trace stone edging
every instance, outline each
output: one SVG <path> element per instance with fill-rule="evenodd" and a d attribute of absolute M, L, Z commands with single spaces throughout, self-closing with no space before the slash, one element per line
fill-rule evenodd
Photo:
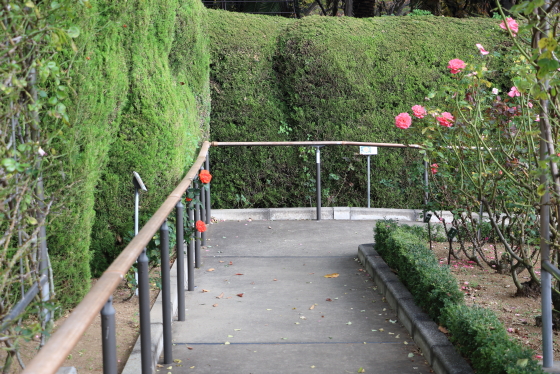
<path fill-rule="evenodd" d="M 358 258 L 373 278 L 377 286 L 377 291 L 384 296 L 389 304 L 397 313 L 397 318 L 409 332 L 415 342 L 423 352 L 425 358 L 437 374 L 474 374 L 473 368 L 464 360 L 444 334 L 438 329 L 438 325 L 414 303 L 413 297 L 381 257 L 374 249 L 374 244 L 361 244 L 358 250 Z"/>

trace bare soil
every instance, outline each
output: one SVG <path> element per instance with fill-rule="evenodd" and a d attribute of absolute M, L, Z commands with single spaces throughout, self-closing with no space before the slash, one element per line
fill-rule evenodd
<path fill-rule="evenodd" d="M 124 280 L 113 294 L 113 305 L 116 311 L 116 332 L 118 372 L 122 371 L 139 335 L 139 314 L 138 297 L 132 295 Z M 86 331 L 76 347 L 71 352 L 62 366 L 74 366 L 80 374 L 95 373 L 102 373 L 101 319 L 99 314 Z M 36 353 L 39 342 L 38 335 L 35 340 L 22 343 L 20 352 L 23 363 L 30 361 Z M 56 320 L 54 327 L 54 332 L 67 319 L 72 311 L 68 311 L 64 316 Z M 159 292 L 155 284 L 151 282 L 152 287 L 150 296 L 152 306 L 155 301 Z M 21 368 L 16 360 L 12 365 L 11 373 L 21 373 Z M 159 268 L 150 271 L 150 278 L 159 276 Z M 0 350 L 0 364 L 5 361 L 5 352 Z M 96 282 L 95 278 L 92 283 Z"/>
<path fill-rule="evenodd" d="M 510 336 L 524 345 L 534 350 L 536 359 L 542 359 L 542 337 L 541 327 L 536 326 L 536 317 L 541 315 L 541 300 L 540 295 L 533 297 L 516 296 L 516 288 L 510 274 L 500 274 L 490 267 L 486 266 L 480 267 L 463 257 L 456 260 L 452 255 L 450 268 L 457 280 L 459 288 L 463 291 L 466 304 L 471 305 L 478 305 L 494 311 L 505 327 Z M 439 243 L 433 242 L 432 248 L 442 266 L 447 266 L 449 243 Z M 556 360 L 559 356 L 560 346 L 556 337 L 559 333 L 554 331 L 553 347 Z M 493 252 L 493 245 L 497 247 L 499 256 L 505 249 L 499 244 L 487 244 L 483 249 Z M 528 273 L 525 271 L 519 274 L 519 278 L 522 282 L 530 279 Z M 454 251 L 459 254 L 459 244 L 454 244 Z M 540 274 L 540 266 L 537 262 L 536 273 Z"/>

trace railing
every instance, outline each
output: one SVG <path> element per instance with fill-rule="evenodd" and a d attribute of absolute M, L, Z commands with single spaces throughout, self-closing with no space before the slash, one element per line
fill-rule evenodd
<path fill-rule="evenodd" d="M 47 374 L 55 373 L 78 342 L 97 314 L 101 312 L 102 325 L 103 363 L 105 374 L 117 374 L 117 369 L 114 309 L 112 305 L 112 295 L 136 260 L 138 261 L 141 354 L 142 374 L 152 373 L 150 330 L 150 307 L 148 269 L 148 261 L 145 248 L 156 232 L 160 229 L 160 244 L 162 266 L 163 336 L 164 364 L 172 363 L 171 323 L 169 258 L 167 218 L 175 207 L 177 219 L 177 237 L 178 319 L 184 321 L 185 302 L 183 220 L 183 206 L 181 202 L 182 196 L 196 178 L 200 169 L 204 168 L 209 169 L 208 151 L 210 146 L 210 142 L 204 142 L 196 160 L 184 178 L 145 225 L 109 267 L 67 319 L 34 358 L 26 367 L 22 374 Z M 204 238 L 204 234 L 197 233 L 195 240 L 191 240 L 187 253 L 188 263 L 188 291 L 194 290 L 194 266 L 198 267 L 200 262 L 200 243 Z M 205 189 L 201 195 L 201 201 L 205 208 L 201 213 L 198 204 L 195 212 L 189 211 L 190 219 L 210 221 L 210 191 Z"/>

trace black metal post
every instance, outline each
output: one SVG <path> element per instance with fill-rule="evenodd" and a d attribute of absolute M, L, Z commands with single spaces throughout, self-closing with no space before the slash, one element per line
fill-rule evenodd
<path fill-rule="evenodd" d="M 189 238 L 189 242 L 187 254 L 188 286 L 188 291 L 194 291 L 194 248 L 195 250 L 194 244 L 195 236 L 193 230 L 192 232 L 193 227 L 191 227 L 191 233 Z M 189 207 L 188 216 L 189 214 L 189 220 L 191 224 L 194 220 L 193 204 L 191 203 Z"/>
<path fill-rule="evenodd" d="M 201 215 L 201 220 L 206 223 L 207 219 L 206 218 L 206 189 L 204 185 L 205 184 L 201 184 L 201 188 L 200 199 L 201 203 L 200 207 L 201 211 L 200 217 Z M 201 246 L 205 246 L 206 244 L 206 232 L 202 232 L 201 235 Z M 201 167 L 201 170 L 204 170 L 204 167 Z"/>
<path fill-rule="evenodd" d="M 211 183 L 207 183 L 207 189 L 205 189 L 206 199 L 205 198 L 206 204 L 205 209 L 206 219 L 205 223 L 210 225 L 211 219 L 211 202 L 210 191 Z M 209 171 L 210 173 L 210 171 L 209 151 L 206 156 L 205 165 L 205 169 Z"/>
<path fill-rule="evenodd" d="M 151 334 L 150 317 L 150 294 L 148 260 L 146 253 L 146 249 L 145 248 L 137 260 L 138 270 L 138 276 L 139 302 L 140 324 L 141 354 L 141 364 L 142 374 L 152 374 Z"/>
<path fill-rule="evenodd" d="M 321 218 L 321 177 L 320 156 L 320 146 L 317 146 L 316 149 L 316 195 L 317 205 L 316 209 L 317 215 L 318 222 Z"/>
<path fill-rule="evenodd" d="M 200 209 L 200 204 L 196 204 L 195 211 L 195 233 L 194 237 L 195 245 L 195 267 L 198 268 L 200 267 L 200 257 L 201 237 L 201 233 L 197 230 L 196 229 L 196 222 L 197 222 L 202 219 L 201 218 Z"/>
<path fill-rule="evenodd" d="M 176 205 L 176 235 L 177 257 L 177 281 L 178 303 L 178 321 L 185 321 L 185 285 L 184 256 L 185 258 L 184 249 L 184 237 L 183 216 L 184 206 L 180 200 Z"/>
<path fill-rule="evenodd" d="M 101 312 L 102 342 L 103 366 L 103 374 L 117 374 L 117 360 L 116 339 L 115 310 L 112 304 L 112 295 L 106 303 Z"/>
<path fill-rule="evenodd" d="M 172 348 L 171 325 L 172 313 L 170 293 L 170 280 L 169 257 L 169 229 L 165 221 L 160 228 L 160 242 L 161 264 L 161 282 L 163 325 L 163 364 L 170 364 L 173 362 L 172 355 Z"/>

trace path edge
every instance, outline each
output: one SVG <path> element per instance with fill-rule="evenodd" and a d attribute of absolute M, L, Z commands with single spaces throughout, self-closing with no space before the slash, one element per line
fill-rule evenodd
<path fill-rule="evenodd" d="M 358 256 L 359 260 L 373 278 L 377 286 L 377 292 L 384 296 L 391 307 L 396 311 L 398 320 L 408 331 L 430 365 L 437 374 L 474 374 L 473 369 L 457 351 L 453 345 L 439 329 L 437 324 L 415 304 L 412 295 L 393 272 L 374 248 L 374 243 L 358 245 Z"/>

